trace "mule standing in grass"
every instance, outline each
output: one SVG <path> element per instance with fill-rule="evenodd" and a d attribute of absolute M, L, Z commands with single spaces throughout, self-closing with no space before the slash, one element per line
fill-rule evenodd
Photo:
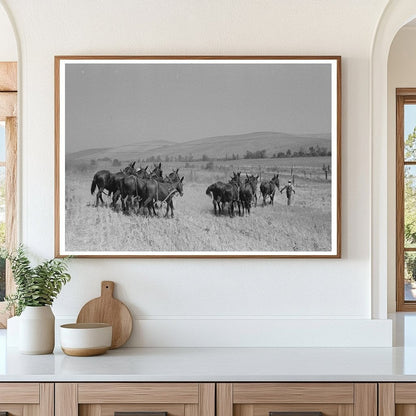
<path fill-rule="evenodd" d="M 263 206 L 267 205 L 266 204 L 266 199 L 269 195 L 270 200 L 270 204 L 273 205 L 274 198 L 276 190 L 276 187 L 279 192 L 279 174 L 275 174 L 270 181 L 262 181 L 260 186 L 260 190 L 262 194 L 263 198 Z"/>
<path fill-rule="evenodd" d="M 228 213 L 230 217 L 234 217 L 234 205 L 237 204 L 239 211 L 239 215 L 241 215 L 240 202 L 240 188 L 241 182 L 240 173 L 233 172 L 233 175 L 228 183 L 224 183 L 220 181 L 210 185 L 206 190 L 206 194 L 210 196 L 212 199 L 214 210 L 215 215 L 220 215 L 223 213 L 225 204 L 228 204 Z"/>
<path fill-rule="evenodd" d="M 136 162 L 131 162 L 128 166 L 121 171 L 116 173 L 112 175 L 110 179 L 110 187 L 112 190 L 113 196 L 112 200 L 111 207 L 115 209 L 118 201 L 121 197 L 123 211 L 125 211 L 125 200 L 126 196 L 122 196 L 123 192 L 122 193 L 123 183 L 124 179 L 128 176 L 134 175 L 135 176 L 138 174 L 134 166 Z"/>
<path fill-rule="evenodd" d="M 162 203 L 166 202 L 167 206 L 166 210 L 165 217 L 169 217 L 169 209 L 171 213 L 171 218 L 175 217 L 174 216 L 173 198 L 176 193 L 178 193 L 183 197 L 183 182 L 184 176 L 181 179 L 175 182 L 162 182 L 152 179 L 146 181 L 146 198 L 143 203 L 143 206 L 148 208 L 150 216 L 151 214 L 151 208 L 155 214 L 154 206 L 155 202 L 161 201 Z"/>
<path fill-rule="evenodd" d="M 214 211 L 215 215 L 221 215 L 221 214 L 223 210 L 222 199 L 226 184 L 220 181 L 217 182 L 207 187 L 206 194 L 209 195 L 212 199 L 213 204 L 214 208 Z"/>
<path fill-rule="evenodd" d="M 127 214 L 129 210 L 137 207 L 136 214 L 138 214 L 141 207 L 143 207 L 143 202 L 147 195 L 147 185 L 150 180 L 141 178 L 136 175 L 126 175 L 119 183 L 119 192 L 122 205 L 123 212 Z"/>
<path fill-rule="evenodd" d="M 96 203 L 95 206 L 98 206 L 100 200 L 103 206 L 104 202 L 102 195 L 106 189 L 108 192 L 107 196 L 110 197 L 113 195 L 113 198 L 111 206 L 114 206 L 115 202 L 117 202 L 119 195 L 118 193 L 120 180 L 127 174 L 122 171 L 116 173 L 112 173 L 107 170 L 101 170 L 96 173 L 93 178 L 91 186 L 91 195 L 93 195 L 97 187 Z M 129 165 L 125 170 L 131 166 Z"/>
<path fill-rule="evenodd" d="M 122 209 L 125 214 L 129 213 L 129 209 L 134 207 L 135 204 L 139 202 L 140 197 L 138 189 L 137 179 L 139 179 L 134 175 L 127 175 L 122 178 L 119 184 L 119 193 L 122 205 Z"/>
<path fill-rule="evenodd" d="M 123 212 L 128 213 L 129 209 L 132 208 L 138 204 L 138 211 L 143 205 L 143 201 L 146 195 L 146 191 L 147 181 L 150 177 L 150 175 L 147 171 L 148 165 L 144 168 L 140 168 L 137 171 L 134 167 L 134 163 L 132 163 L 123 170 L 124 176 L 120 177 L 117 184 L 118 189 L 117 194 L 113 199 L 113 206 L 115 206 L 119 197 L 121 199 Z"/>
<path fill-rule="evenodd" d="M 103 206 L 104 205 L 104 201 L 102 197 L 102 194 L 106 188 L 108 191 L 108 189 L 111 173 L 107 170 L 102 170 L 97 172 L 96 172 L 93 178 L 91 185 L 91 195 L 93 195 L 95 191 L 96 187 L 97 189 L 96 200 L 95 206 L 98 206 L 100 200 Z"/>
<path fill-rule="evenodd" d="M 233 172 L 233 176 L 229 182 L 225 185 L 224 190 L 222 196 L 221 203 L 224 204 L 228 203 L 228 212 L 230 217 L 234 217 L 234 205 L 237 204 L 238 208 L 239 215 L 241 216 L 241 210 L 240 191 L 241 181 L 240 172 L 236 173 Z"/>
<path fill-rule="evenodd" d="M 249 175 L 246 174 L 246 178 L 245 182 L 251 185 L 254 202 L 254 205 L 256 208 L 257 204 L 257 188 L 258 180 L 259 176 Z"/>
<path fill-rule="evenodd" d="M 244 211 L 245 211 L 249 214 L 250 214 L 251 204 L 252 206 L 253 195 L 255 195 L 255 190 L 257 182 L 258 181 L 254 182 L 254 180 L 249 178 L 246 174 L 247 177 L 245 181 L 245 182 L 240 185 L 240 198 L 242 209 L 242 215 L 244 215 Z"/>

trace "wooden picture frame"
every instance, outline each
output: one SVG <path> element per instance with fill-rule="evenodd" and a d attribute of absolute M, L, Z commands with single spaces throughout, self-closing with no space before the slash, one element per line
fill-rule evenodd
<path fill-rule="evenodd" d="M 206 258 L 339 258 L 341 254 L 341 58 L 337 56 L 55 56 L 55 255 L 83 257 Z M 174 200 L 176 218 L 163 218 L 161 213 L 173 214 L 170 203 Z M 165 172 L 159 181 L 157 167 Z M 146 177 L 153 170 L 152 180 Z"/>

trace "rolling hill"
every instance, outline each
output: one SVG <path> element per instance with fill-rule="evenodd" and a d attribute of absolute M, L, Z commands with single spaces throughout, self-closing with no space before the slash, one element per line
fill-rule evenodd
<path fill-rule="evenodd" d="M 161 140 L 156 141 L 148 141 L 135 144 L 131 144 L 108 148 L 101 148 L 87 149 L 67 154 L 66 157 L 69 160 L 85 160 L 106 158 L 107 157 L 111 159 L 118 159 L 122 161 L 131 159 L 139 152 L 146 152 L 156 148 L 161 148 L 172 145 L 173 142 Z"/>
<path fill-rule="evenodd" d="M 67 155 L 70 160 L 84 160 L 104 158 L 117 159 L 121 161 L 128 161 L 136 159 L 146 159 L 152 156 L 156 157 L 160 156 L 163 161 L 166 156 L 173 157 L 192 155 L 195 160 L 200 159 L 205 155 L 212 159 L 230 157 L 234 154 L 238 154 L 241 159 L 247 151 L 254 152 L 260 150 L 266 150 L 266 154 L 270 156 L 279 152 L 286 152 L 289 148 L 293 154 L 302 148 L 307 152 L 310 146 L 331 149 L 330 133 L 306 135 L 295 135 L 277 132 L 251 132 L 253 133 L 211 137 L 188 141 L 181 143 L 175 143 L 161 140 L 120 146 L 111 148 L 86 150 L 82 152 L 78 152 Z"/>

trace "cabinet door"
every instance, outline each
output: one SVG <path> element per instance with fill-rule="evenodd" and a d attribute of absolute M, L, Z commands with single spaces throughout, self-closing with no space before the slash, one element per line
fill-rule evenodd
<path fill-rule="evenodd" d="M 0 383 L 0 415 L 15 416 L 54 416 L 54 385 L 51 383 Z"/>
<path fill-rule="evenodd" d="M 211 383 L 58 383 L 55 387 L 55 416 L 113 416 L 117 415 L 142 416 L 215 416 L 215 384 Z"/>
<path fill-rule="evenodd" d="M 377 416 L 377 385 L 373 383 L 233 383 L 219 383 L 217 387 L 217 416 Z"/>
<path fill-rule="evenodd" d="M 379 416 L 416 416 L 416 383 L 379 383 Z"/>

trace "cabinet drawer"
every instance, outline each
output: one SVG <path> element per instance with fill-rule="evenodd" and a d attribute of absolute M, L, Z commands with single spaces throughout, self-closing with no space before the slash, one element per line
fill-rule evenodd
<path fill-rule="evenodd" d="M 197 404 L 199 401 L 199 384 L 195 383 L 184 384 L 178 383 L 113 383 L 109 384 L 97 383 L 80 383 L 78 386 L 78 402 L 81 403 L 182 403 Z"/>
<path fill-rule="evenodd" d="M 0 403 L 10 403 L 33 404 L 38 404 L 40 400 L 39 383 L 0 383 Z"/>
<path fill-rule="evenodd" d="M 131 415 L 137 413 L 142 416 L 215 416 L 215 384 L 211 383 L 60 383 L 55 385 L 56 410 L 56 416 L 97 416 L 112 416 L 125 413 Z"/>
<path fill-rule="evenodd" d="M 319 416 L 377 416 L 377 385 L 373 383 L 233 383 L 222 383 L 217 385 L 217 416 Z"/>

